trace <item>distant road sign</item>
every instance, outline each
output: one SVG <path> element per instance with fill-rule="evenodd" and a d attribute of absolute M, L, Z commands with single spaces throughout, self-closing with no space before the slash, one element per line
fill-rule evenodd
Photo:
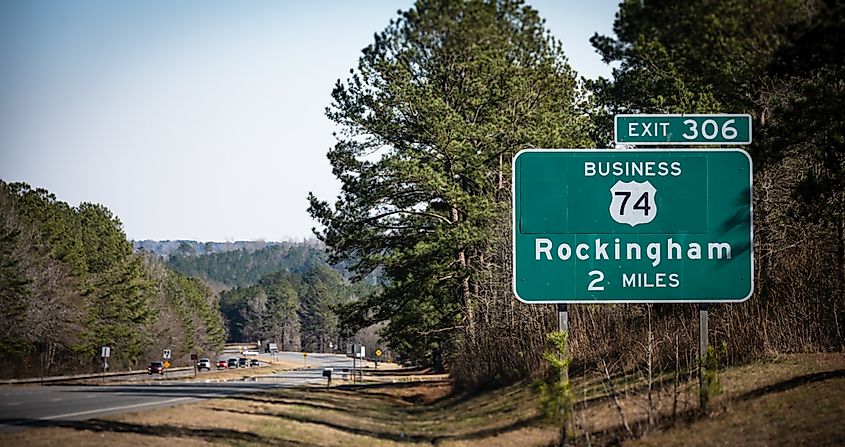
<path fill-rule="evenodd" d="M 711 145 L 750 144 L 752 140 L 751 117 L 747 114 L 634 114 L 622 114 L 614 116 L 614 139 L 617 144 L 670 145 Z"/>
<path fill-rule="evenodd" d="M 102 358 L 106 358 L 110 357 L 110 353 L 111 349 L 109 346 L 103 346 L 101 350 L 101 356 Z"/>
<path fill-rule="evenodd" d="M 751 206 L 752 163 L 747 153 L 738 149 L 685 150 L 657 149 L 605 150 L 574 149 L 558 150 L 538 149 L 519 152 L 513 161 L 513 285 L 517 299 L 533 303 L 664 302 L 734 302 L 747 300 L 753 289 L 753 264 Z"/>
<path fill-rule="evenodd" d="M 171 357 L 171 351 L 170 349 L 166 349 L 164 350 L 163 351 L 163 359 L 170 359 Z"/>

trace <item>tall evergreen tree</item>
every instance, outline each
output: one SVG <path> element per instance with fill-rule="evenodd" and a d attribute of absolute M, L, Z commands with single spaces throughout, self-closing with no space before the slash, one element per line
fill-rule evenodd
<path fill-rule="evenodd" d="M 326 228 L 317 234 L 329 246 L 333 261 L 353 260 L 353 270 L 362 276 L 382 265 L 388 284 L 384 291 L 351 308 L 346 322 L 359 327 L 378 321 L 392 321 L 385 332 L 393 346 L 407 346 L 403 353 L 418 360 L 440 358 L 440 351 L 449 347 L 456 329 L 463 328 L 469 337 L 475 337 L 476 318 L 473 314 L 483 275 L 490 262 L 491 240 L 498 236 L 495 227 L 496 216 L 509 211 L 510 161 L 518 150 L 531 147 L 584 147 L 592 144 L 585 134 L 589 124 L 578 111 L 578 89 L 574 73 L 567 64 L 560 43 L 549 36 L 537 11 L 516 0 L 482 1 L 419 0 L 411 10 L 401 13 L 363 52 L 358 65 L 345 82 L 337 81 L 327 116 L 340 126 L 337 144 L 327 153 L 335 174 L 342 183 L 342 193 L 332 205 L 311 195 L 309 212 Z"/>
<path fill-rule="evenodd" d="M 302 329 L 302 340 L 303 348 L 310 351 L 323 352 L 329 351 L 329 342 L 337 344 L 339 340 L 339 320 L 336 310 L 339 305 L 346 301 L 343 279 L 337 272 L 325 265 L 314 267 L 304 275 L 304 288 L 301 300 L 300 318 Z"/>

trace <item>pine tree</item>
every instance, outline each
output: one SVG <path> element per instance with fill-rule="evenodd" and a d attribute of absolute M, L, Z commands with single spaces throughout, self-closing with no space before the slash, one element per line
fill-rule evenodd
<path fill-rule="evenodd" d="M 477 319 L 473 314 L 485 270 L 489 269 L 491 242 L 499 234 L 495 230 L 496 217 L 509 211 L 510 161 L 518 150 L 531 147 L 591 147 L 587 134 L 588 122 L 578 110 L 579 91 L 574 74 L 567 64 L 560 44 L 548 35 L 537 12 L 520 1 L 467 1 L 419 0 L 411 10 L 401 13 L 363 52 L 357 68 L 345 82 L 338 81 L 332 94 L 334 100 L 326 115 L 340 126 L 337 144 L 327 153 L 335 174 L 342 184 L 342 193 L 332 205 L 311 195 L 309 212 L 326 228 L 317 234 L 329 246 L 332 262 L 353 261 L 351 268 L 361 277 L 382 266 L 388 284 L 384 291 L 350 308 L 346 324 L 359 327 L 378 321 L 391 321 L 385 332 L 393 346 L 406 346 L 404 353 L 420 360 L 439 360 L 458 328 L 474 338 Z"/>

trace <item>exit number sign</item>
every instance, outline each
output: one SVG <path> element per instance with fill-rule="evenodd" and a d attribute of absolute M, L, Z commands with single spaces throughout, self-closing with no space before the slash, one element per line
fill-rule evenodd
<path fill-rule="evenodd" d="M 751 124 L 751 117 L 747 114 L 718 114 L 708 115 L 688 114 L 680 115 L 664 114 L 634 114 L 628 115 L 623 114 L 614 116 L 614 135 L 616 144 L 683 145 L 710 145 L 733 144 L 750 144 L 752 139 Z"/>

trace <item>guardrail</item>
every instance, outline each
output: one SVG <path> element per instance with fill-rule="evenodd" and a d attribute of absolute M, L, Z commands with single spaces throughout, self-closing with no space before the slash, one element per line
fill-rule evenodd
<path fill-rule="evenodd" d="M 85 379 L 109 378 L 125 376 L 145 375 L 149 374 L 148 370 L 139 370 L 135 371 L 100 373 L 81 374 L 77 375 L 54 376 L 41 378 L 34 378 L 12 379 L 0 380 L 0 384 L 5 385 L 25 384 L 52 383 L 74 380 Z M 168 368 L 166 372 L 172 372 L 193 370 L 193 367 L 178 367 L 174 368 Z"/>

